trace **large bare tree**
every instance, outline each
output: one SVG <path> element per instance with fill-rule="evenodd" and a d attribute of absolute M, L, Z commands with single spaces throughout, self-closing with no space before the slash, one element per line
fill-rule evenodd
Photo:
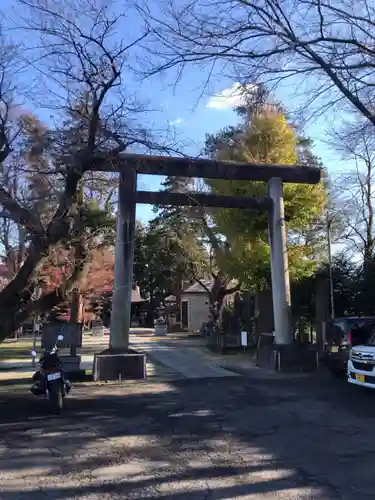
<path fill-rule="evenodd" d="M 123 14 L 101 0 L 18 0 L 19 11 L 17 17 L 22 26 L 17 26 L 25 48 L 17 53 L 3 38 L 0 61 L 0 204 L 10 224 L 14 225 L 14 234 L 22 230 L 22 257 L 13 277 L 0 293 L 1 341 L 22 324 L 29 316 L 53 307 L 65 298 L 83 278 L 89 269 L 93 242 L 104 237 L 86 222 L 85 211 L 87 198 L 95 197 L 102 206 L 111 200 L 115 177 L 111 174 L 99 174 L 91 170 L 105 156 L 109 163 L 127 149 L 136 146 L 142 150 L 159 148 L 157 143 L 142 124 L 145 107 L 128 88 L 131 84 L 131 62 L 134 48 L 148 33 L 128 39 Z M 36 299 L 33 298 L 40 272 L 54 250 L 69 247 L 73 249 L 74 265 L 71 273 L 58 287 Z M 12 85 L 15 64 L 27 69 L 27 80 L 32 83 L 26 97 L 21 86 Z M 26 102 L 39 114 L 49 117 L 45 126 L 22 116 L 28 114 L 22 105 Z M 3 240 L 11 232 L 2 231 Z"/>
<path fill-rule="evenodd" d="M 373 261 L 375 248 L 375 141 L 372 127 L 359 125 L 355 120 L 354 124 L 346 125 L 340 132 L 336 132 L 333 137 L 335 146 L 342 154 L 344 159 L 354 164 L 354 168 L 347 173 L 338 175 L 333 185 L 336 208 L 340 215 L 342 228 L 341 240 L 355 255 L 360 256 L 365 265 Z"/>
<path fill-rule="evenodd" d="M 151 3 L 144 0 L 138 0 L 138 8 L 144 20 L 147 32 L 153 33 L 147 40 L 151 56 L 147 72 L 152 73 L 177 67 L 179 72 L 188 64 L 202 64 L 206 65 L 208 77 L 215 75 L 215 69 L 222 74 L 231 75 L 244 84 L 263 82 L 277 84 L 289 79 L 289 84 L 306 92 L 303 106 L 319 102 L 320 112 L 328 106 L 340 105 L 341 110 L 346 106 L 353 107 L 371 124 L 375 126 L 373 73 L 375 62 L 375 6 L 371 0 L 360 0 L 354 3 L 349 0 L 223 0 L 201 0 L 193 1 L 168 0 Z"/>

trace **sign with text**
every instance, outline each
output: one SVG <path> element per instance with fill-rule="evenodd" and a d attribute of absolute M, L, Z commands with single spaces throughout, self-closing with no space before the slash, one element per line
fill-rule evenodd
<path fill-rule="evenodd" d="M 75 324 L 65 323 L 52 323 L 43 325 L 42 331 L 42 335 L 41 348 L 51 348 L 55 343 L 57 339 L 58 335 L 63 335 L 64 339 L 59 342 L 59 348 L 82 347 L 82 325 L 79 323 Z"/>

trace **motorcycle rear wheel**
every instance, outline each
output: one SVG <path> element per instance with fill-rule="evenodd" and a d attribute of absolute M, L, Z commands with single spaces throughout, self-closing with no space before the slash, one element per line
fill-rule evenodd
<path fill-rule="evenodd" d="M 49 401 L 52 411 L 56 414 L 60 414 L 63 409 L 63 396 L 62 387 L 60 381 L 57 382 L 52 384 L 50 384 L 49 391 Z"/>

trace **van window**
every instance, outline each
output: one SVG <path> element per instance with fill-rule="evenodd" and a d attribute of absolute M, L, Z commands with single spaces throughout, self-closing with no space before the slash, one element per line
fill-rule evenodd
<path fill-rule="evenodd" d="M 375 319 L 361 320 L 359 319 L 354 321 L 349 322 L 348 326 L 348 330 L 352 333 L 352 345 L 358 345 L 367 343 L 370 336 L 374 330 L 375 326 Z"/>
<path fill-rule="evenodd" d="M 345 322 L 343 321 L 332 321 L 328 329 L 327 335 L 327 339 L 328 343 L 335 343 L 333 344 L 341 343 L 342 341 L 345 337 Z"/>

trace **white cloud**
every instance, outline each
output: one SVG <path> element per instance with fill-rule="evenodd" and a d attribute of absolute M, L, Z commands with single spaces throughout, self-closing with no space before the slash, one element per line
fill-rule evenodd
<path fill-rule="evenodd" d="M 248 85 L 244 86 L 237 82 L 230 87 L 216 94 L 211 97 L 206 105 L 207 108 L 216 109 L 229 109 L 238 107 L 246 103 L 245 99 L 245 95 L 255 89 L 255 85 Z"/>
<path fill-rule="evenodd" d="M 185 120 L 182 118 L 178 118 L 176 119 L 168 122 L 172 126 L 176 126 L 181 124 L 184 123 Z"/>

